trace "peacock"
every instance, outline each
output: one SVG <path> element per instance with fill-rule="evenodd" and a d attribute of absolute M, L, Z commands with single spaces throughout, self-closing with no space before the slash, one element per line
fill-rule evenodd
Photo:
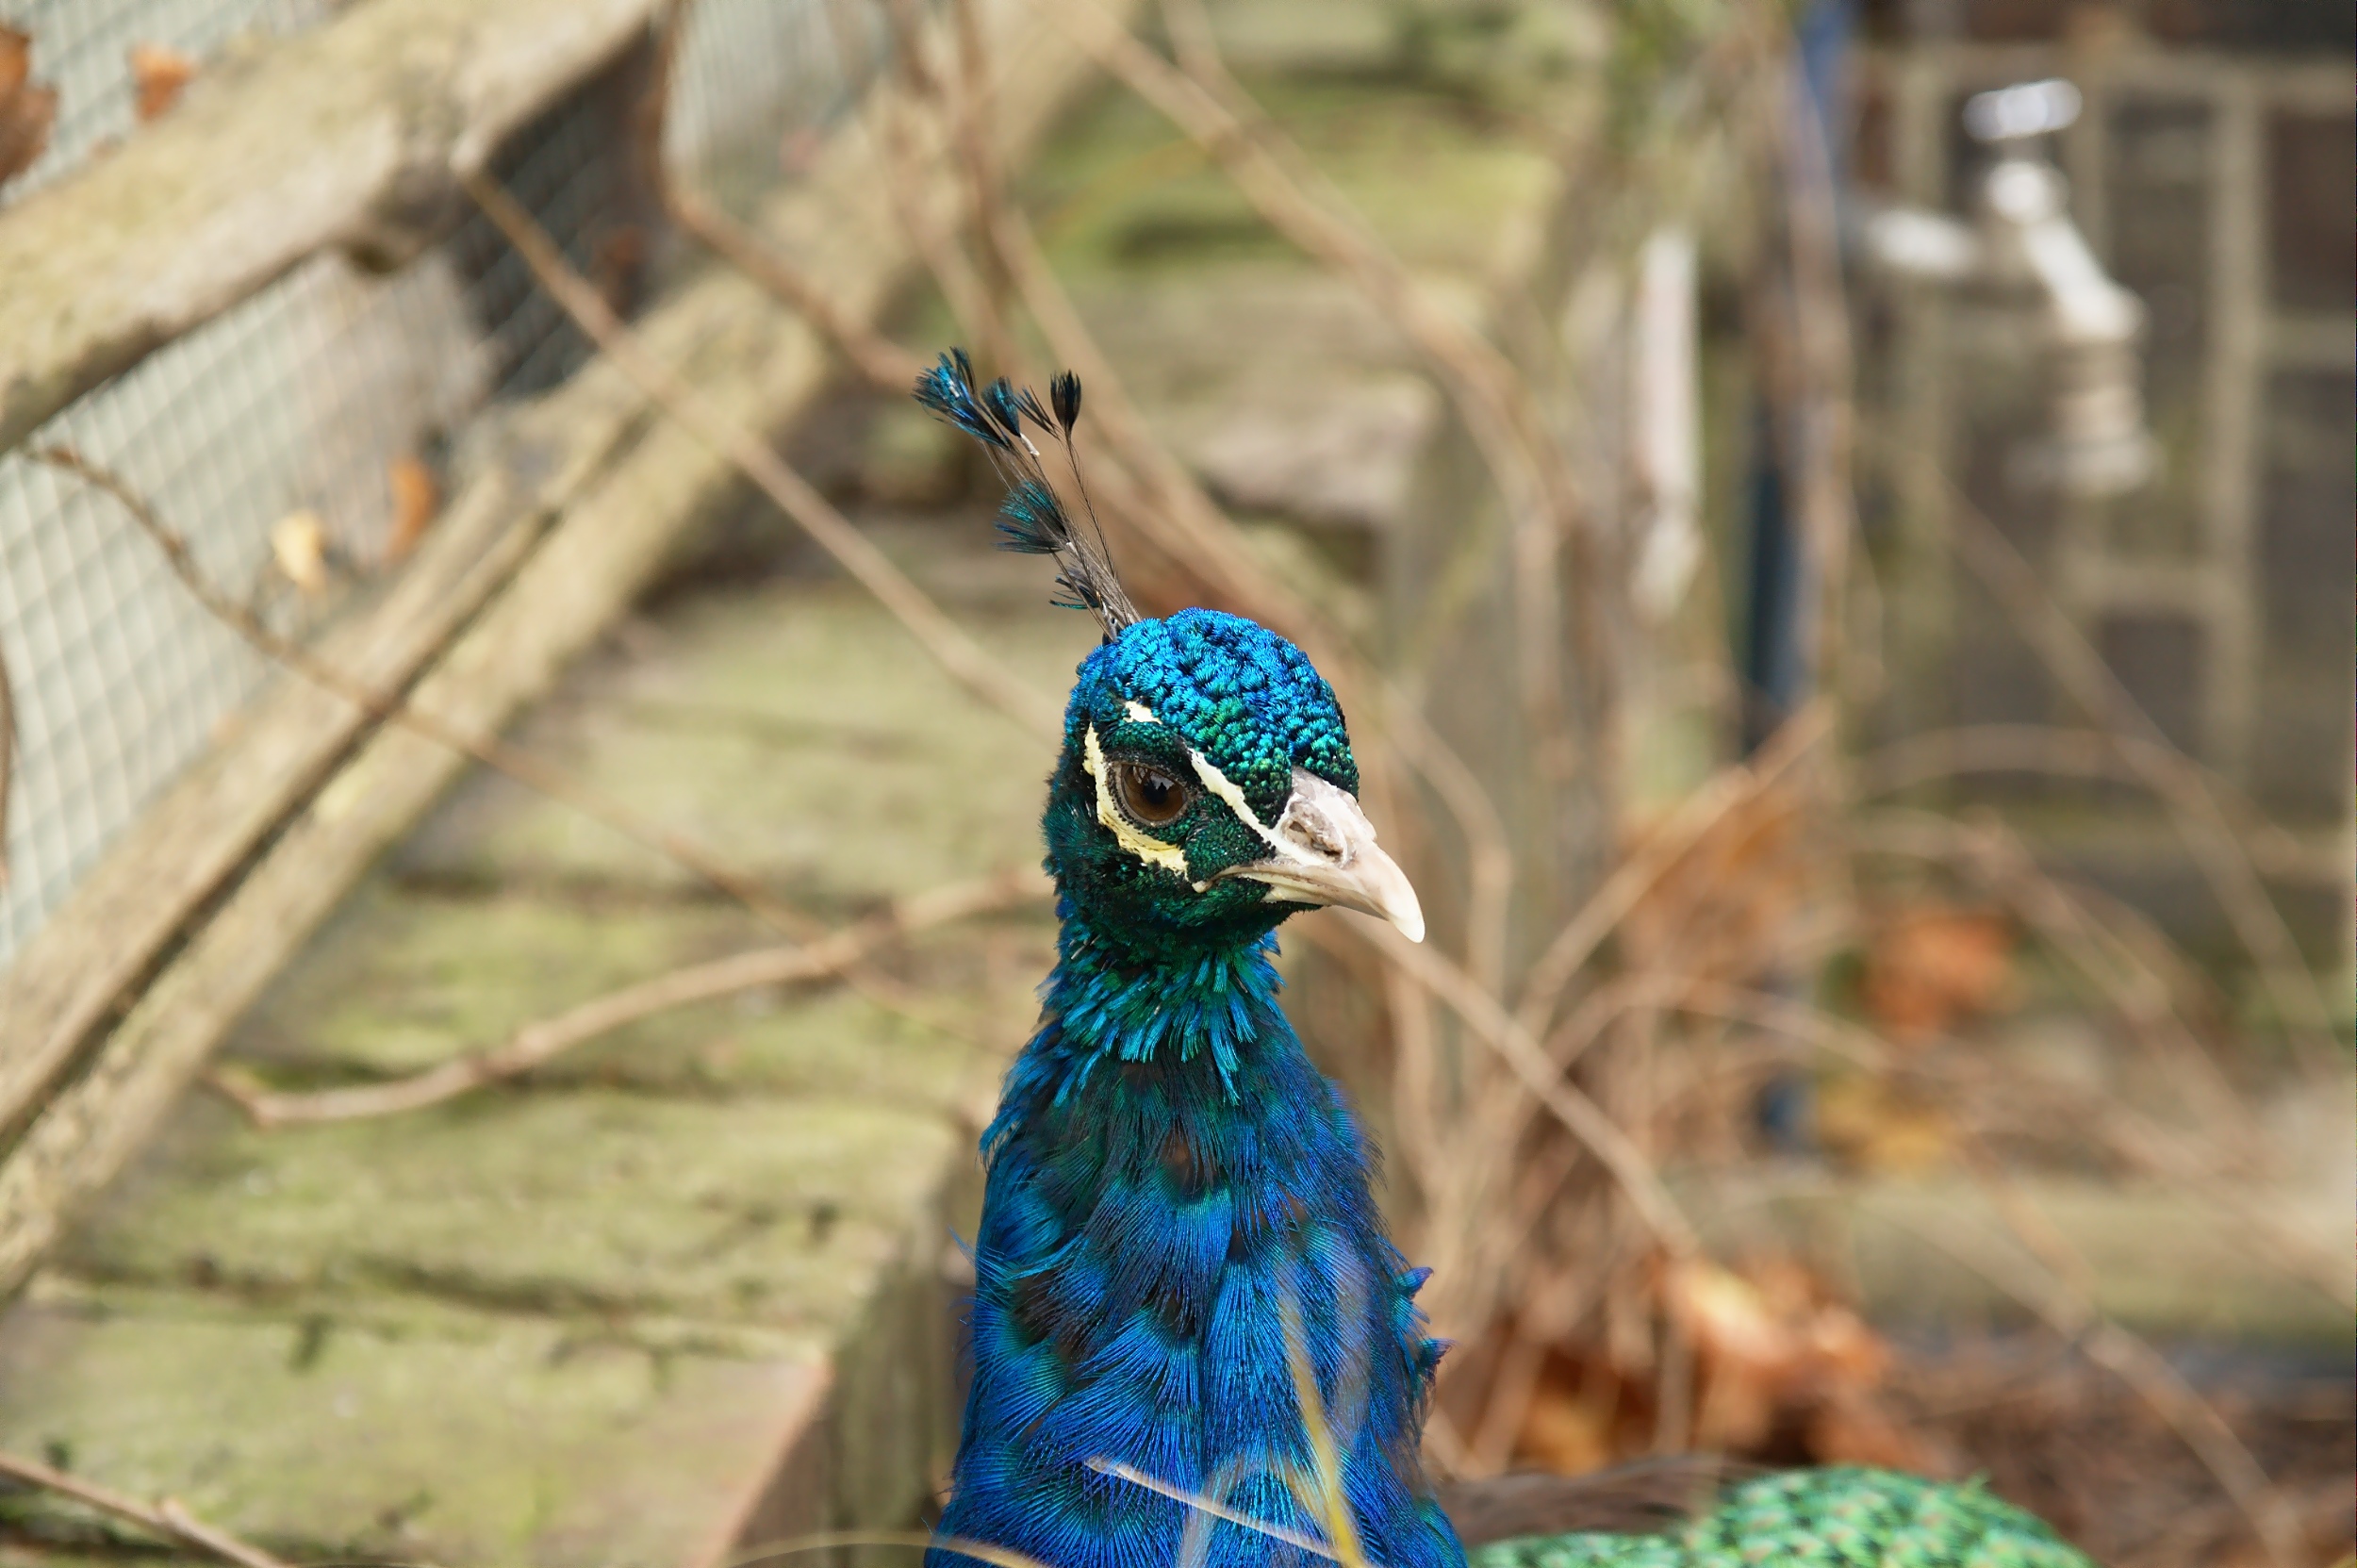
<path fill-rule="evenodd" d="M 1322 905 L 1361 911 L 1422 940 L 1418 898 L 1358 802 L 1360 777 L 1335 693 L 1298 648 L 1253 620 L 1201 607 L 1148 619 L 1123 592 L 1101 532 L 1080 528 L 1049 476 L 1047 453 L 1059 449 L 1083 499 L 1074 436 L 1082 388 L 1069 371 L 1053 378 L 1047 402 L 1001 379 L 979 387 L 966 354 L 953 349 L 917 379 L 916 400 L 980 443 L 1009 487 L 998 519 L 1004 547 L 1054 558 L 1059 602 L 1095 615 L 1103 639 L 1077 668 L 1043 823 L 1061 930 L 1038 1027 L 1007 1073 L 998 1110 L 981 1138 L 986 1195 L 972 1250 L 971 1380 L 950 1486 L 927 1566 L 1028 1560 L 1051 1568 L 1210 1568 L 1326 1560 L 1414 1568 L 1697 1568 L 1703 1564 L 1884 1564 L 1912 1568 L 2088 1568 L 2040 1522 L 1980 1490 L 1853 1467 L 1763 1476 L 1727 1489 L 1706 1512 L 1652 1534 L 1555 1533 L 1464 1547 L 1420 1458 L 1423 1416 L 1442 1352 L 1415 1302 L 1427 1271 L 1409 1266 L 1389 1240 L 1370 1189 L 1376 1155 L 1337 1086 L 1311 1065 L 1278 1003 L 1275 931 L 1291 915 Z"/>

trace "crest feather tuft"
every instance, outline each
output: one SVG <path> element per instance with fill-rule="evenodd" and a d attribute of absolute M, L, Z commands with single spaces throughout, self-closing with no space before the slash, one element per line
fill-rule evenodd
<path fill-rule="evenodd" d="M 977 391 L 970 359 L 964 350 L 953 348 L 915 379 L 915 401 L 980 442 L 1009 488 L 997 520 L 1001 549 L 1053 557 L 1059 567 L 1057 604 L 1096 613 L 1109 641 L 1142 619 L 1120 584 L 1092 509 L 1089 520 L 1094 538 L 1079 531 L 1042 466 L 1040 450 L 1023 431 L 1026 421 L 1061 443 L 1084 503 L 1087 498 L 1072 437 L 1081 403 L 1080 382 L 1069 370 L 1051 380 L 1052 415 L 1030 388 L 1017 389 L 1002 377 Z"/>

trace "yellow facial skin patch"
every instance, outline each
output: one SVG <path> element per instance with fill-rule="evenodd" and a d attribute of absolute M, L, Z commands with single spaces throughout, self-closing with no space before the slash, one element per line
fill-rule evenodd
<path fill-rule="evenodd" d="M 1094 781 L 1097 820 L 1113 834 L 1121 847 L 1146 864 L 1186 876 L 1187 865 L 1183 850 L 1155 838 L 1136 827 L 1119 810 L 1113 798 L 1108 768 L 1093 723 L 1084 730 L 1083 766 Z"/>

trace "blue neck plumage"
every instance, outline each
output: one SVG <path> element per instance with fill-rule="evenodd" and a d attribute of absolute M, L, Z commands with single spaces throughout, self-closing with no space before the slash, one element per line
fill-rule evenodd
<path fill-rule="evenodd" d="M 1367 1147 L 1335 1087 L 1311 1065 L 1277 1004 L 1273 935 L 1150 948 L 1105 936 L 1068 904 L 1041 1026 L 1013 1067 L 982 1148 L 990 1169 L 976 1250 L 972 1385 L 943 1534 L 1026 1552 L 1056 1568 L 1176 1563 L 1254 1565 L 1312 1559 L 1276 1538 L 1219 1520 L 1105 1472 L 1109 1461 L 1296 1536 L 1322 1538 L 1286 1324 L 1293 1315 L 1334 1436 L 1358 1544 L 1385 1568 L 1457 1568 L 1463 1554 L 1424 1484 L 1417 1449 L 1422 1408 L 1438 1353 L 1411 1302 L 1422 1273 L 1407 1270 L 1385 1237 L 1369 1191 Z M 937 1547 L 931 1563 L 967 1561 Z"/>
<path fill-rule="evenodd" d="M 1060 903 L 1059 961 L 1043 988 L 1044 1015 L 1052 1021 L 1053 1047 L 1042 1053 L 1068 1070 L 1058 1092 L 1068 1094 L 1102 1062 L 1181 1065 L 1207 1062 L 1225 1093 L 1232 1096 L 1235 1073 L 1246 1048 L 1300 1048 L 1276 999 L 1280 982 L 1272 961 L 1277 946 L 1273 931 L 1234 942 L 1147 949 L 1101 934 L 1068 900 Z"/>

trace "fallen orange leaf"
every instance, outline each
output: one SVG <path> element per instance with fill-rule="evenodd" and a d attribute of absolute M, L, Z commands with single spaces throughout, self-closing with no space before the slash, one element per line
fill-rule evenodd
<path fill-rule="evenodd" d="M 19 91 L 29 78 L 31 41 L 29 35 L 18 29 L 0 25 L 0 99 L 4 99 Z"/>
<path fill-rule="evenodd" d="M 58 107 L 57 91 L 30 80 L 31 41 L 29 34 L 0 25 L 0 183 L 5 183 L 36 161 L 46 148 Z"/>
<path fill-rule="evenodd" d="M 439 485 L 432 470 L 417 456 L 404 454 L 394 459 L 388 466 L 387 476 L 392 502 L 392 513 L 387 530 L 385 553 L 387 563 L 400 562 L 411 553 L 429 527 L 440 507 Z"/>
<path fill-rule="evenodd" d="M 1867 1010 L 1892 1038 L 1904 1040 L 1941 1032 L 1956 1020 L 1985 1014 L 2003 1004 L 2011 988 L 2013 933 L 2003 918 L 1988 913 L 1930 906 L 1904 911 L 1884 922 L 1867 953 L 1859 995 Z"/>
<path fill-rule="evenodd" d="M 198 71 L 198 62 L 191 57 L 163 45 L 141 43 L 133 45 L 129 52 L 129 66 L 136 92 L 136 114 L 141 124 L 151 123 L 168 111 Z"/>

